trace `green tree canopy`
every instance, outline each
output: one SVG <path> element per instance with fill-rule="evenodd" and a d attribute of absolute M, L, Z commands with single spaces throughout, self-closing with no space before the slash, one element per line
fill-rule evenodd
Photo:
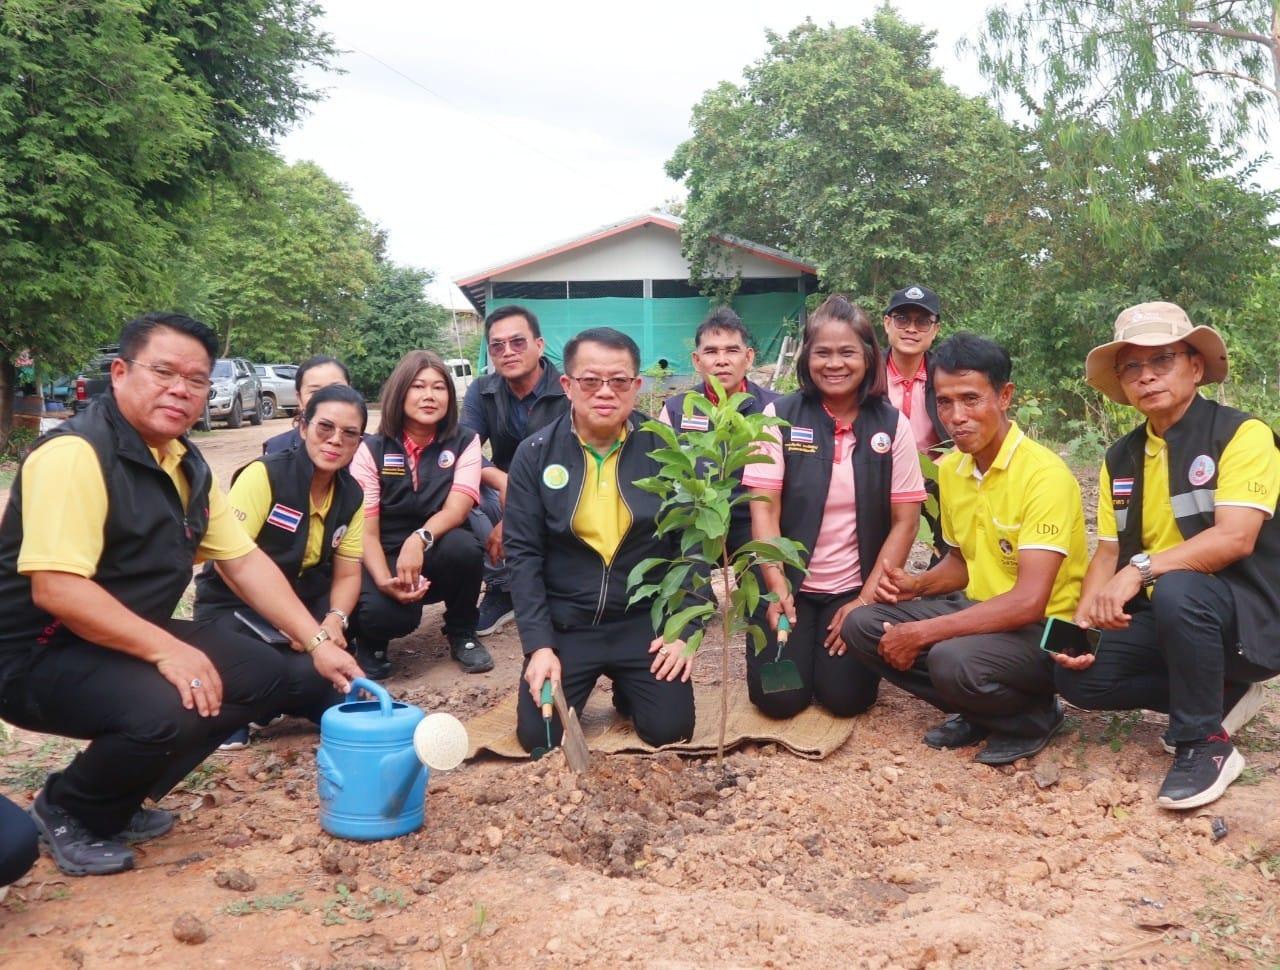
<path fill-rule="evenodd" d="M 860 28 L 821 27 L 807 21 L 783 37 L 769 32 L 767 54 L 746 70 L 743 84 L 720 83 L 693 108 L 693 136 L 679 147 L 667 164 L 667 174 L 688 184 L 685 246 L 698 276 L 712 280 L 725 272 L 715 261 L 714 235 L 730 233 L 788 249 L 816 263 L 825 286 L 877 301 L 908 280 L 926 280 L 947 292 L 950 307 L 975 303 L 982 291 L 984 273 L 994 259 L 1013 259 L 1008 231 L 1027 211 L 1018 189 L 1026 182 L 1026 162 L 1018 136 L 983 100 L 966 97 L 945 82 L 932 63 L 935 34 L 901 20 L 893 10 L 884 6 Z"/>
<path fill-rule="evenodd" d="M 340 347 L 343 358 L 350 368 L 354 385 L 372 399 L 378 394 L 381 386 L 405 352 L 418 348 L 433 349 L 448 357 L 446 328 L 449 316 L 445 308 L 427 300 L 424 289 L 435 277 L 430 271 L 399 265 L 384 260 L 378 264 L 376 278 L 367 295 L 364 314 L 357 327 L 347 333 Z"/>

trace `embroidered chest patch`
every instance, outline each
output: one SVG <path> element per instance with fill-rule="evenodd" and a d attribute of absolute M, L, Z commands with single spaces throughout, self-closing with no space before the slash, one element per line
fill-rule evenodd
<path fill-rule="evenodd" d="M 402 454 L 395 453 L 383 455 L 381 474 L 389 476 L 404 476 L 406 472 L 406 467 L 405 456 Z"/>
<path fill-rule="evenodd" d="M 302 512 L 291 508 L 280 503 L 276 503 L 271 510 L 266 521 L 270 525 L 292 533 L 296 532 L 304 517 Z"/>

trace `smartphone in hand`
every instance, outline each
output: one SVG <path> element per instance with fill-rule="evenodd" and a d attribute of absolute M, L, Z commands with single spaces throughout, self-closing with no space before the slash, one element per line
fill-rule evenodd
<path fill-rule="evenodd" d="M 1073 623 L 1052 616 L 1046 622 L 1040 645 L 1046 652 L 1072 657 L 1096 654 L 1102 631 L 1095 628 L 1082 628 Z"/>

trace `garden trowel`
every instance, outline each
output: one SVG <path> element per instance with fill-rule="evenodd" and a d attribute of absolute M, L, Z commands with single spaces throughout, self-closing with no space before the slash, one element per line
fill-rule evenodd
<path fill-rule="evenodd" d="M 552 750 L 551 725 L 554 707 L 554 687 L 551 679 L 546 679 L 543 683 L 540 694 L 540 706 L 546 732 L 546 745 L 535 747 L 531 752 L 532 760 L 538 760 Z"/>
<path fill-rule="evenodd" d="M 796 663 L 791 659 L 782 660 L 782 653 L 788 641 L 791 628 L 788 618 L 784 615 L 779 615 L 776 634 L 777 652 L 774 661 L 763 664 L 760 669 L 760 680 L 762 692 L 766 694 L 803 689 L 803 683 Z"/>
<path fill-rule="evenodd" d="M 569 768 L 576 773 L 586 771 L 589 766 L 590 757 L 587 745 L 575 710 L 567 705 L 558 684 L 556 684 L 554 691 L 554 703 L 563 725 L 562 744 Z"/>

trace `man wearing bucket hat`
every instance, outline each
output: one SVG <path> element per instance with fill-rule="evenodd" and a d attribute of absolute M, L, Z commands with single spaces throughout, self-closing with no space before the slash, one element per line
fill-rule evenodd
<path fill-rule="evenodd" d="M 1213 802 L 1240 774 L 1245 764 L 1230 736 L 1256 714 L 1264 700 L 1263 682 L 1280 672 L 1280 528 L 1274 516 L 1280 483 L 1280 439 L 1262 421 L 1199 395 L 1197 387 L 1224 380 L 1228 365 L 1225 343 L 1213 328 L 1194 325 L 1180 306 L 1162 301 L 1131 306 L 1116 317 L 1113 340 L 1090 351 L 1086 363 L 1087 381 L 1112 400 L 1135 407 L 1147 420 L 1108 448 L 1099 481 L 1098 545 L 1084 582 L 1075 622 L 1103 630 L 1096 654 L 1077 658 L 1058 657 L 1057 690 L 1076 707 L 1103 710 L 1152 709 L 1170 714 L 1164 746 L 1176 756 L 1157 797 L 1161 807 L 1186 810 Z"/>

